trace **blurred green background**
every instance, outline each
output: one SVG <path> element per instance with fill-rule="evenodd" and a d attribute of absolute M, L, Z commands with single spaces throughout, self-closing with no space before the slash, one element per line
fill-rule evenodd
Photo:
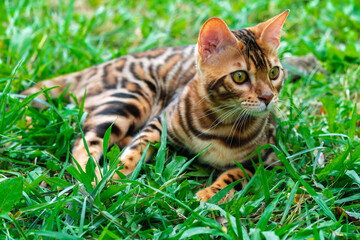
<path fill-rule="evenodd" d="M 351 64 L 359 64 L 360 39 L 360 2 L 355 0 L 307 1 L 276 0 L 270 1 L 157 1 L 105 1 L 95 0 L 87 1 L 83 0 L 71 1 L 48 1 L 42 0 L 36 1 L 6 0 L 0 2 L 0 65 L 0 76 L 9 77 L 14 67 L 21 58 L 27 59 L 26 64 L 20 71 L 27 80 L 38 80 L 84 68 L 127 53 L 136 52 L 159 46 L 174 46 L 196 43 L 198 33 L 202 25 L 209 17 L 216 16 L 222 18 L 232 30 L 250 26 L 278 14 L 287 9 L 291 10 L 283 32 L 281 54 L 288 52 L 294 55 L 304 55 L 310 52 L 323 62 L 329 71 L 343 71 Z"/>

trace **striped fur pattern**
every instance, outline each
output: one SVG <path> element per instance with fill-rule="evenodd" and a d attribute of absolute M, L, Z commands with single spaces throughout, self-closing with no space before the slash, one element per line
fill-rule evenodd
<path fill-rule="evenodd" d="M 148 142 L 159 142 L 165 113 L 166 113 L 168 140 L 173 143 L 195 154 L 209 147 L 198 159 L 204 164 L 224 171 L 211 186 L 198 192 L 197 195 L 201 201 L 206 201 L 227 185 L 245 177 L 245 173 L 235 166 L 234 159 L 248 168 L 247 175 L 252 176 L 252 165 L 247 157 L 259 146 L 270 143 L 275 145 L 275 122 L 271 111 L 275 108 L 284 78 L 284 72 L 276 52 L 279 43 L 280 31 L 288 13 L 288 11 L 254 27 L 234 31 L 230 31 L 224 22 L 217 18 L 212 18 L 205 23 L 200 33 L 198 44 L 194 46 L 189 46 L 157 49 L 121 57 L 81 71 L 42 82 L 26 91 L 26 94 L 34 93 L 45 87 L 61 86 L 49 92 L 56 97 L 68 86 L 81 102 L 86 88 L 85 109 L 89 114 L 83 126 L 83 130 L 90 153 L 95 159 L 101 159 L 104 133 L 113 122 L 110 144 L 117 144 L 121 147 L 126 147 L 121 157 L 122 173 L 128 175 L 132 173 L 141 157 L 143 151 Z M 84 171 L 89 157 L 80 136 L 73 147 L 73 155 Z M 266 165 L 273 163 L 276 155 L 271 150 L 266 150 L 260 154 Z M 241 189 L 246 183 L 246 178 L 222 200 L 228 200 L 236 189 Z M 270 80 L 269 75 L 274 68 L 278 68 L 277 77 Z M 145 159 L 150 159 L 155 149 L 150 147 Z M 97 179 L 101 178 L 100 169 L 96 169 Z"/>

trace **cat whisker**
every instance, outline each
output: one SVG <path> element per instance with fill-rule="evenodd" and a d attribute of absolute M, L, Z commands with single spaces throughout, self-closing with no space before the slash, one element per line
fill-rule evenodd
<path fill-rule="evenodd" d="M 245 126 L 248 119 L 250 115 L 249 112 L 249 110 L 245 109 L 246 110 L 245 113 L 244 117 L 246 117 L 242 120 L 241 121 L 240 129 L 239 134 L 240 132 L 239 137 L 239 144 L 241 141 L 241 134 L 243 126 Z"/>
<path fill-rule="evenodd" d="M 286 116 L 281 109 L 277 106 L 275 106 L 274 111 L 276 114 L 280 114 L 282 119 L 285 119 L 286 117 Z"/>
<path fill-rule="evenodd" d="M 234 131 L 232 135 L 231 132 L 232 134 L 232 130 L 231 130 L 229 135 L 227 139 L 231 136 L 230 147 L 232 144 L 232 142 L 236 132 L 236 129 L 238 129 L 239 124 L 242 124 L 242 121 L 247 114 L 247 110 L 246 109 L 242 109 L 242 110 L 239 115 L 232 128 L 232 129 L 234 128 Z M 239 131 L 239 134 L 241 134 L 241 131 Z M 235 128 L 233 127 L 235 126 Z"/>
<path fill-rule="evenodd" d="M 206 100 L 208 96 L 212 94 L 211 92 L 209 95 L 206 95 L 200 99 L 197 103 L 197 104 L 201 104 L 204 100 Z"/>
<path fill-rule="evenodd" d="M 286 101 L 278 100 L 278 103 L 282 105 L 288 107 L 293 108 L 297 107 L 295 105 L 290 103 L 291 102 Z"/>
<path fill-rule="evenodd" d="M 236 126 L 238 122 L 239 121 L 243 111 L 245 110 L 242 110 L 238 115 L 236 119 L 233 124 L 229 134 L 227 138 L 227 140 L 231 137 L 230 145 L 231 147 L 233 137 L 236 132 Z M 232 133 L 233 131 L 234 129 L 234 133 Z"/>
<path fill-rule="evenodd" d="M 211 109 L 208 110 L 204 113 L 208 113 L 203 115 L 204 116 L 199 117 L 199 119 L 201 119 L 210 115 L 214 113 L 216 113 L 224 110 L 227 109 L 233 108 L 233 106 L 225 105 L 221 105 L 217 107 L 215 107 L 215 110 Z"/>
<path fill-rule="evenodd" d="M 218 117 L 212 124 L 208 130 L 209 130 L 217 126 L 220 123 L 224 121 L 229 117 L 235 113 L 236 109 L 232 109 L 234 110 L 230 110 L 223 114 Z M 218 121 L 217 120 L 222 117 L 223 115 L 224 117 Z M 214 123 L 215 123 L 217 124 L 213 127 Z"/>
<path fill-rule="evenodd" d="M 208 129 L 201 133 L 196 136 L 199 136 L 203 134 L 206 133 L 215 128 L 221 123 L 227 119 L 229 117 L 235 113 L 238 109 L 231 109 L 233 110 L 229 110 L 223 113 L 213 122 L 209 128 L 210 129 Z"/>
<path fill-rule="evenodd" d="M 232 144 L 232 142 L 236 132 L 236 130 L 238 126 L 241 122 L 241 120 L 244 116 L 245 114 L 246 116 L 246 109 L 242 109 L 239 114 L 231 129 L 230 133 L 227 139 L 231 136 L 230 147 Z M 233 131 L 234 129 L 234 133 Z"/>

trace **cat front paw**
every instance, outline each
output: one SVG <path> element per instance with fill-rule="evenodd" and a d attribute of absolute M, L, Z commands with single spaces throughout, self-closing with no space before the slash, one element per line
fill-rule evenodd
<path fill-rule="evenodd" d="M 205 202 L 209 200 L 210 198 L 216 194 L 217 193 L 213 193 L 209 187 L 207 188 L 205 188 L 197 192 L 196 195 L 197 196 L 199 201 L 201 202 Z"/>
<path fill-rule="evenodd" d="M 222 189 L 210 186 L 201 190 L 196 193 L 197 196 L 199 201 L 202 202 L 206 202 L 211 198 Z M 234 195 L 235 190 L 233 189 L 228 193 L 218 202 L 219 204 L 224 203 L 230 200 Z"/>

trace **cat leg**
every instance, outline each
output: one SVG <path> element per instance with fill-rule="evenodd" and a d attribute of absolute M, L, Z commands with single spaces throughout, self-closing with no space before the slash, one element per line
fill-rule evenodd
<path fill-rule="evenodd" d="M 237 185 L 232 189 L 230 191 L 220 202 L 221 203 L 229 201 L 233 196 L 235 192 L 240 190 L 249 182 L 243 172 L 240 168 L 234 168 L 223 173 L 219 176 L 215 182 L 208 187 L 199 191 L 196 195 L 197 195 L 201 202 L 205 202 L 226 186 L 240 179 L 245 178 L 241 183 Z M 262 155 L 262 159 L 264 166 L 271 166 L 268 168 L 272 169 L 272 167 L 281 165 L 273 149 L 269 148 L 270 149 L 263 150 L 261 154 Z M 249 177 L 253 177 L 253 173 L 250 171 L 256 171 L 251 166 L 247 166 L 253 169 L 250 170 L 244 169 Z M 254 156 L 255 162 L 258 162 L 257 156 Z"/>
<path fill-rule="evenodd" d="M 131 142 L 126 148 L 120 158 L 120 165 L 124 164 L 124 168 L 119 171 L 125 175 L 129 175 L 133 172 L 141 157 L 148 143 L 160 142 L 161 140 L 162 123 L 162 119 L 158 116 L 151 121 L 135 136 Z M 145 159 L 146 162 L 150 158 L 155 150 L 151 145 L 148 150 Z M 116 173 L 113 178 L 118 179 L 119 177 Z"/>
<path fill-rule="evenodd" d="M 111 133 L 109 141 L 109 146 L 123 139 L 132 123 L 131 119 L 125 117 L 119 116 L 102 116 L 99 118 L 95 117 L 89 118 L 89 121 L 85 121 L 83 129 L 85 140 L 90 154 L 94 160 L 98 162 L 103 153 L 103 138 L 105 133 L 108 128 L 112 125 Z M 86 149 L 83 141 L 82 136 L 79 136 L 75 143 L 72 153 L 74 158 L 78 163 L 83 170 L 86 171 L 86 165 L 89 159 L 89 155 Z M 95 172 L 98 181 L 102 180 L 101 179 L 100 169 L 96 165 Z"/>
<path fill-rule="evenodd" d="M 248 182 L 246 176 L 243 171 L 239 168 L 234 168 L 232 169 L 227 171 L 223 173 L 217 178 L 215 182 L 208 187 L 201 190 L 196 193 L 197 196 L 201 202 L 206 202 L 218 192 L 230 184 L 240 179 L 244 178 L 244 180 L 243 180 L 233 188 L 230 191 L 220 202 L 221 203 L 228 201 L 232 198 L 235 192 L 235 190 L 241 190 Z M 246 172 L 249 177 L 252 177 L 253 175 L 250 171 L 245 169 Z"/>
<path fill-rule="evenodd" d="M 134 138 L 133 136 L 129 135 L 127 135 L 118 142 L 117 143 L 118 146 L 122 149 L 129 145 L 132 141 Z"/>

